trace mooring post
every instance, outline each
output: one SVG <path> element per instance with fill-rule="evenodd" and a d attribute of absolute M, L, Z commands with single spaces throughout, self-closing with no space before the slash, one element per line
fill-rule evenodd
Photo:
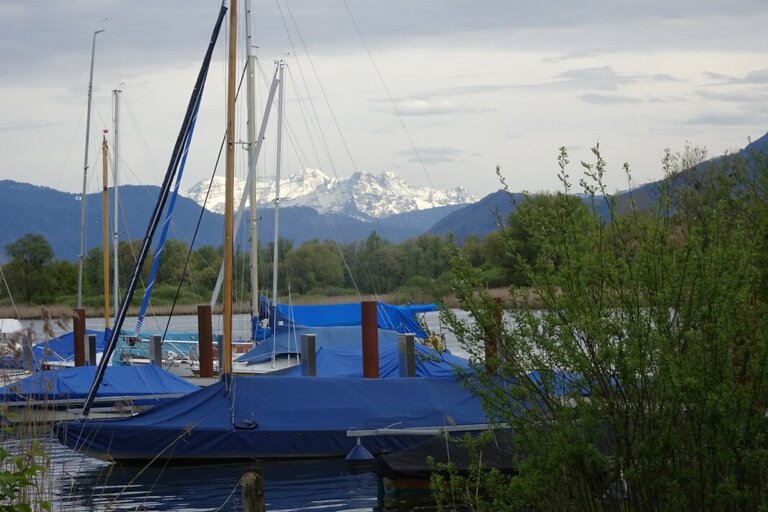
<path fill-rule="evenodd" d="M 85 346 L 85 365 L 96 366 L 96 335 L 87 335 Z"/>
<path fill-rule="evenodd" d="M 361 304 L 362 330 L 363 378 L 379 378 L 379 372 L 378 328 L 377 321 L 377 301 L 363 301 Z"/>
<path fill-rule="evenodd" d="M 485 352 L 485 364 L 487 373 L 492 374 L 496 372 L 498 360 L 498 346 L 499 336 L 502 330 L 503 314 L 503 306 L 501 298 L 494 298 L 494 325 L 486 332 L 484 352 Z"/>
<path fill-rule="evenodd" d="M 213 377 L 213 355 L 212 332 L 212 311 L 210 305 L 206 304 L 204 305 L 198 305 L 197 309 L 198 319 L 198 348 L 200 369 L 199 376 L 207 378 Z"/>
<path fill-rule="evenodd" d="M 316 334 L 301 334 L 301 368 L 302 376 L 316 376 L 317 372 L 316 367 Z"/>
<path fill-rule="evenodd" d="M 75 366 L 84 366 L 86 361 L 85 354 L 85 308 L 75 308 L 75 316 L 73 320 L 74 342 L 74 352 Z"/>
<path fill-rule="evenodd" d="M 400 377 L 416 377 L 415 356 L 415 349 L 414 344 L 415 338 L 414 334 L 409 333 L 398 335 L 398 352 L 399 374 Z"/>
<path fill-rule="evenodd" d="M 261 468 L 252 468 L 245 471 L 241 479 L 242 494 L 243 500 L 243 512 L 263 512 L 266 510 L 264 500 L 264 492 L 263 473 Z"/>
<path fill-rule="evenodd" d="M 162 368 L 162 337 L 159 335 L 151 335 L 150 340 L 150 363 L 155 365 Z"/>

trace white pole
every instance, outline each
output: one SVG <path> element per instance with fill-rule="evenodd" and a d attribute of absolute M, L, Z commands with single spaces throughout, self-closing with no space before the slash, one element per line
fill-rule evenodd
<path fill-rule="evenodd" d="M 253 318 L 259 318 L 258 269 L 258 216 L 257 211 L 258 187 L 256 175 L 256 124 L 255 101 L 255 77 L 256 57 L 254 53 L 255 46 L 252 40 L 251 17 L 251 0 L 245 0 L 246 17 L 245 21 L 247 54 L 247 108 L 248 166 L 250 181 L 250 279 L 251 301 L 251 314 Z"/>
<path fill-rule="evenodd" d="M 113 92 L 114 111 L 113 124 L 113 189 L 114 194 L 113 205 L 114 210 L 113 215 L 113 284 L 114 310 L 116 316 L 119 306 L 119 274 L 118 270 L 119 264 L 118 256 L 119 238 L 119 173 L 118 169 L 119 165 L 119 129 L 120 107 L 120 98 L 121 90 L 115 89 Z"/>
<path fill-rule="evenodd" d="M 93 32 L 92 47 L 88 90 L 87 103 L 86 131 L 85 144 L 83 174 L 83 186 L 81 200 L 80 239 L 80 246 L 78 258 L 78 279 L 77 302 L 77 307 L 82 308 L 83 267 L 85 255 L 85 231 L 86 209 L 87 177 L 91 111 L 94 64 L 96 36 L 100 33 L 104 32 L 104 29 L 100 29 Z"/>
<path fill-rule="evenodd" d="M 275 349 L 277 330 L 276 309 L 278 301 L 278 270 L 279 248 L 279 213 L 280 191 L 281 164 L 282 148 L 283 115 L 284 99 L 284 61 L 280 60 L 278 64 L 279 68 L 278 116 L 277 135 L 276 144 L 277 142 L 275 181 L 274 234 L 273 277 L 273 330 L 272 334 L 273 340 L 272 363 L 272 367 L 275 368 Z"/>

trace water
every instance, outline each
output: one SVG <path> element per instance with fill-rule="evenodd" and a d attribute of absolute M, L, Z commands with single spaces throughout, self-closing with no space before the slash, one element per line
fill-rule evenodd
<path fill-rule="evenodd" d="M 242 510 L 241 492 L 238 483 L 248 464 L 237 464 L 183 467 L 179 466 L 141 468 L 120 466 L 85 457 L 59 444 L 55 439 L 45 437 L 41 441 L 52 462 L 50 473 L 54 510 L 164 510 L 197 511 L 209 510 L 236 511 Z M 395 512 L 415 510 L 427 512 L 436 510 L 428 491 L 404 493 L 385 492 L 379 478 L 372 472 L 348 468 L 342 459 L 307 461 L 262 461 L 256 463 L 263 471 L 266 508 L 271 511 L 380 511 Z M 194 331 L 198 328 L 196 316 L 179 316 L 171 318 L 170 331 Z M 237 315 L 233 320 L 234 337 L 246 338 L 249 327 L 249 315 Z M 156 317 L 145 320 L 145 330 L 164 330 L 167 317 Z M 428 313 L 424 319 L 430 328 L 439 333 L 439 318 L 437 313 Z M 454 354 L 466 356 L 456 343 L 455 338 L 446 332 L 447 345 Z M 87 319 L 87 328 L 103 329 L 103 319 Z M 39 320 L 25 323 L 40 333 L 43 326 Z M 135 325 L 135 318 L 127 318 L 126 327 Z M 219 317 L 214 320 L 214 330 L 220 322 Z"/>

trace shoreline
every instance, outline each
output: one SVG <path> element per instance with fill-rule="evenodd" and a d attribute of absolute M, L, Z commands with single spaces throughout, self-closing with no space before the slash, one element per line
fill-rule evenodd
<path fill-rule="evenodd" d="M 74 315 L 74 310 L 72 306 L 64 304 L 55 304 L 51 305 L 0 305 L 0 318 L 17 318 L 21 320 L 36 320 L 43 319 L 46 315 L 52 319 L 71 319 Z M 370 300 L 377 300 L 393 304 L 404 304 L 408 302 L 408 298 L 396 293 L 389 293 L 376 296 L 372 295 L 307 296 L 297 297 L 291 301 L 296 304 L 306 305 L 319 304 L 335 304 L 359 302 Z M 151 305 L 152 314 L 159 316 L 178 315 L 197 315 L 197 304 L 177 304 L 173 307 L 169 304 Z M 540 307 L 540 300 L 537 294 L 532 290 L 517 290 L 515 296 L 517 305 L 536 309 Z M 489 290 L 492 296 L 508 301 L 511 297 L 509 288 L 495 288 Z M 104 307 L 85 307 L 86 318 L 96 318 L 104 316 Z M 233 303 L 233 313 L 238 314 L 247 313 L 251 310 L 249 303 Z M 458 308 L 459 304 L 455 296 L 448 296 L 441 299 L 449 308 Z M 419 303 L 429 303 L 436 302 L 434 298 L 427 295 L 413 296 L 413 301 Z M 128 316 L 136 316 L 139 310 L 139 306 L 131 306 L 128 311 Z M 213 314 L 222 314 L 223 305 L 217 305 L 213 310 Z"/>

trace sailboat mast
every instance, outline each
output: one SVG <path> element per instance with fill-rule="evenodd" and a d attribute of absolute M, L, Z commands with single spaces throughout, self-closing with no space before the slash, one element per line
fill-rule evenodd
<path fill-rule="evenodd" d="M 232 312 L 233 245 L 234 189 L 234 156 L 235 141 L 234 136 L 235 112 L 236 75 L 237 19 L 237 0 L 230 0 L 230 7 L 228 77 L 227 85 L 226 158 L 225 185 L 225 224 L 224 247 L 224 293 L 222 365 L 222 374 L 227 375 L 232 373 Z"/>
<path fill-rule="evenodd" d="M 104 28 L 94 31 L 93 35 L 87 100 L 86 132 L 84 157 L 83 176 L 83 189 L 81 199 L 80 238 L 80 243 L 78 259 L 78 279 L 77 302 L 77 307 L 82 308 L 83 267 L 85 255 L 85 230 L 86 208 L 87 178 L 88 167 L 89 145 L 92 93 L 94 65 L 96 36 L 100 33 L 104 32 Z"/>
<path fill-rule="evenodd" d="M 103 201 L 102 216 L 103 268 L 104 310 L 105 329 L 110 328 L 110 306 L 109 259 L 109 218 L 108 171 L 108 157 L 107 134 L 108 130 L 105 129 L 103 134 L 102 149 L 102 162 L 103 166 L 102 181 L 102 197 Z"/>
<path fill-rule="evenodd" d="M 277 311 L 276 311 L 278 300 L 277 292 L 278 288 L 278 270 L 279 248 L 279 213 L 280 191 L 281 167 L 282 145 L 283 117 L 284 95 L 284 61 L 280 60 L 278 64 L 279 74 L 278 107 L 277 142 L 275 189 L 274 228 L 273 281 L 273 291 L 272 295 L 273 301 L 273 337 L 272 366 L 275 367 L 275 348 L 277 329 Z"/>
<path fill-rule="evenodd" d="M 252 39 L 251 16 L 251 0 L 245 0 L 246 19 L 245 17 L 247 64 L 246 84 L 247 88 L 247 116 L 248 168 L 250 179 L 250 277 L 251 303 L 251 318 L 259 318 L 258 268 L 258 224 L 257 203 L 258 195 L 256 171 L 257 150 L 256 137 L 255 88 L 255 72 L 256 64 L 255 45 Z"/>
<path fill-rule="evenodd" d="M 114 193 L 113 216 L 113 283 L 114 309 L 116 313 L 118 309 L 119 291 L 118 255 L 119 243 L 119 133 L 120 111 L 120 100 L 121 90 L 116 89 L 112 91 L 113 93 L 113 142 L 112 146 L 113 152 L 113 189 Z"/>

